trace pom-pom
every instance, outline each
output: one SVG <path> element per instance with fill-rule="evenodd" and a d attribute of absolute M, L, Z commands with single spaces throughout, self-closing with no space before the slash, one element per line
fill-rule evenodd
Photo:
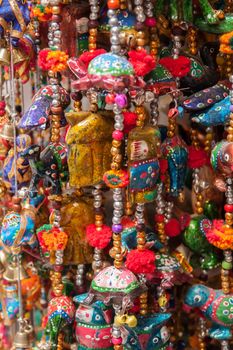
<path fill-rule="evenodd" d="M 174 237 L 178 236 L 181 232 L 181 228 L 180 224 L 178 220 L 174 218 L 171 218 L 165 225 L 165 232 L 168 237 Z"/>
<path fill-rule="evenodd" d="M 107 52 L 103 49 L 98 49 L 96 50 L 91 52 L 87 51 L 80 55 L 79 60 L 84 64 L 87 69 L 89 64 L 95 57 L 96 57 L 102 54 L 106 53 Z"/>
<path fill-rule="evenodd" d="M 131 271 L 136 274 L 142 274 L 153 273 L 155 270 L 155 255 L 153 251 L 146 249 L 141 250 L 137 249 L 133 250 L 131 250 L 128 254 L 126 260 L 126 267 Z"/>
<path fill-rule="evenodd" d="M 129 60 L 129 61 L 133 66 L 136 75 L 140 76 L 144 76 L 150 72 L 155 68 L 156 62 L 154 58 L 150 55 L 149 55 L 145 49 L 141 49 L 140 51 L 133 50 L 128 52 Z"/>
<path fill-rule="evenodd" d="M 31 13 L 32 18 L 34 18 L 38 19 L 38 21 L 42 22 L 49 21 L 51 19 L 52 15 L 52 9 L 50 7 L 46 7 L 39 4 L 32 8 Z"/>
<path fill-rule="evenodd" d="M 124 120 L 124 133 L 128 134 L 132 128 L 133 129 L 136 125 L 137 117 L 138 117 L 136 113 L 132 112 L 123 112 Z"/>
<path fill-rule="evenodd" d="M 193 146 L 190 146 L 188 150 L 188 167 L 192 169 L 196 169 L 201 167 L 205 165 L 209 165 L 210 164 L 210 160 L 207 152 L 203 149 L 197 149 Z"/>
<path fill-rule="evenodd" d="M 86 237 L 89 244 L 90 245 L 95 248 L 102 249 L 106 248 L 110 242 L 112 235 L 112 233 L 111 228 L 106 225 L 104 225 L 98 230 L 95 224 L 91 224 L 87 226 L 86 231 Z"/>
<path fill-rule="evenodd" d="M 181 77 L 179 78 L 186 76 L 190 71 L 191 66 L 191 62 L 190 59 L 184 56 L 180 56 L 176 59 L 175 59 L 171 57 L 165 57 L 161 59 L 160 59 L 159 63 L 167 69 L 169 70 L 173 77 Z"/>
<path fill-rule="evenodd" d="M 38 63 L 39 67 L 43 70 L 51 70 L 54 72 L 60 72 L 66 69 L 67 65 L 68 55 L 64 52 L 59 50 L 55 51 L 48 49 L 44 49 L 40 51 L 38 59 Z"/>
<path fill-rule="evenodd" d="M 227 226 L 223 220 L 213 220 L 212 226 L 206 233 L 206 237 L 209 242 L 216 247 L 223 250 L 229 249 L 233 250 L 233 228 Z"/>

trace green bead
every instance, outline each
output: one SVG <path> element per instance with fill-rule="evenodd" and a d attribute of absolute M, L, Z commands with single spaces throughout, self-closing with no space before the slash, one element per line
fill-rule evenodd
<path fill-rule="evenodd" d="M 231 270 L 233 266 L 231 262 L 223 261 L 222 264 L 222 268 L 225 270 Z"/>

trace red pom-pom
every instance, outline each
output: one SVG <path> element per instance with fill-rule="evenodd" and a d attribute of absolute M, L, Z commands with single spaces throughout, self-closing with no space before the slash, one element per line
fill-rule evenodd
<path fill-rule="evenodd" d="M 145 49 L 142 49 L 138 51 L 134 50 L 128 52 L 129 60 L 129 61 L 133 66 L 136 75 L 140 76 L 144 76 L 154 69 L 156 65 L 156 62 L 154 58 L 150 55 L 149 55 Z"/>
<path fill-rule="evenodd" d="M 135 249 L 136 250 L 131 250 L 128 254 L 126 260 L 126 267 L 131 271 L 136 274 L 142 274 L 153 273 L 155 270 L 155 255 L 153 251 L 146 249 L 141 250 Z"/>
<path fill-rule="evenodd" d="M 101 230 L 97 230 L 97 228 L 95 224 L 91 224 L 87 226 L 86 230 L 86 234 L 87 240 L 89 244 L 90 245 L 95 248 L 102 249 L 106 248 L 107 246 L 110 242 L 112 236 L 112 232 L 110 227 L 106 225 L 101 226 Z"/>
<path fill-rule="evenodd" d="M 50 51 L 50 49 L 44 49 L 39 52 L 38 61 L 38 66 L 43 70 L 48 70 L 49 68 L 47 58 L 48 54 Z"/>
<path fill-rule="evenodd" d="M 184 56 L 180 56 L 176 59 L 175 59 L 171 57 L 165 57 L 161 59 L 160 59 L 159 63 L 167 69 L 169 70 L 173 77 L 183 77 L 189 73 L 190 72 L 191 64 L 191 63 L 190 59 Z"/>
<path fill-rule="evenodd" d="M 165 225 L 165 231 L 166 235 L 170 237 L 174 237 L 178 236 L 181 232 L 181 228 L 180 224 L 178 220 L 174 218 L 171 218 Z"/>
<path fill-rule="evenodd" d="M 132 130 L 136 125 L 137 118 L 137 114 L 133 112 L 123 112 L 124 120 L 124 131 L 126 134 L 130 132 L 131 128 Z"/>
<path fill-rule="evenodd" d="M 95 57 L 96 57 L 102 54 L 106 53 L 107 52 L 103 49 L 98 49 L 92 52 L 87 51 L 80 55 L 79 59 L 86 67 L 87 69 L 89 64 Z"/>
<path fill-rule="evenodd" d="M 210 159 L 208 153 L 203 149 L 197 149 L 193 146 L 190 146 L 188 149 L 188 167 L 192 169 L 200 168 L 201 167 L 205 165 L 209 165 L 210 163 Z"/>

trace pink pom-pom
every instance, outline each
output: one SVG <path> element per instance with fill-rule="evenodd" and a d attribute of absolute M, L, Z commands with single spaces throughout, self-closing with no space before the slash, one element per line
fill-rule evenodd
<path fill-rule="evenodd" d="M 156 24 L 156 19 L 153 17 L 147 17 L 145 23 L 146 26 L 150 27 L 154 27 Z"/>
<path fill-rule="evenodd" d="M 170 237 L 174 237 L 178 236 L 181 232 L 181 228 L 180 224 L 178 220 L 174 218 L 171 218 L 165 225 L 165 231 L 166 235 Z"/>
<path fill-rule="evenodd" d="M 127 256 L 126 263 L 126 267 L 131 271 L 136 274 L 142 274 L 153 273 L 155 270 L 155 255 L 153 251 L 146 249 L 140 250 L 136 249 L 130 251 Z"/>
<path fill-rule="evenodd" d="M 97 230 L 97 228 L 95 224 L 91 224 L 87 226 L 86 231 L 86 237 L 89 244 L 90 245 L 95 248 L 102 249 L 106 248 L 107 246 L 110 242 L 112 236 L 112 232 L 110 227 L 106 225 L 103 225 L 100 230 Z"/>

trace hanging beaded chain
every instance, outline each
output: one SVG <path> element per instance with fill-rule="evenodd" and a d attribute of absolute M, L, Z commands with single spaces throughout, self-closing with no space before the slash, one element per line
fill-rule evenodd
<path fill-rule="evenodd" d="M 103 200 L 103 195 L 101 189 L 101 184 L 97 184 L 99 185 L 95 185 L 95 187 L 92 192 L 94 197 L 94 204 L 95 218 L 95 222 L 96 230 L 100 232 L 103 226 L 104 217 L 102 208 Z M 98 274 L 103 267 L 102 254 L 102 250 L 95 247 L 94 251 L 92 267 L 94 274 Z"/>
<path fill-rule="evenodd" d="M 90 14 L 88 26 L 89 26 L 89 32 L 88 47 L 89 51 L 95 51 L 97 47 L 98 21 L 99 11 L 100 9 L 99 4 L 99 0 L 89 0 L 90 8 Z"/>
<path fill-rule="evenodd" d="M 156 20 L 153 13 L 154 6 L 151 0 L 145 0 L 144 3 L 144 11 L 147 18 L 146 19 L 146 26 L 150 27 L 149 28 L 150 36 L 150 54 L 154 57 L 156 57 L 158 55 L 159 43 L 159 39 L 156 26 Z"/>
<path fill-rule="evenodd" d="M 203 214 L 204 209 L 203 208 L 203 197 L 201 191 L 200 183 L 200 179 L 199 174 L 200 170 L 199 168 L 195 168 L 193 172 L 193 178 L 192 187 L 194 191 L 196 197 L 195 206 L 195 213 L 199 214 L 199 215 Z"/>
<path fill-rule="evenodd" d="M 40 37 L 40 33 L 39 28 L 40 30 L 40 23 L 37 17 L 35 16 L 33 16 L 33 18 L 32 22 L 34 31 L 35 39 L 34 41 L 36 49 L 37 57 L 40 51 L 40 42 L 41 44 Z M 31 84 L 32 98 L 37 90 L 40 88 L 40 80 L 39 67 L 37 63 L 36 68 L 36 72 L 31 72 Z M 32 5 L 34 8 L 37 4 L 37 0 L 33 0 Z"/>
<path fill-rule="evenodd" d="M 155 127 L 158 125 L 159 110 L 158 101 L 159 100 L 158 95 L 154 95 L 154 99 L 153 100 L 150 104 L 150 116 L 151 114 L 150 124 Z"/>
<path fill-rule="evenodd" d="M 224 251 L 224 259 L 222 263 L 221 276 L 222 285 L 222 289 L 225 294 L 229 294 L 231 291 L 231 280 L 230 273 L 232 269 L 233 264 L 232 263 L 232 251 L 229 249 L 225 250 Z M 225 222 L 228 227 L 232 227 L 233 223 L 233 180 L 232 178 L 228 178 L 227 180 L 226 178 L 226 194 L 225 192 L 226 199 L 226 203 L 224 207 L 225 213 Z"/>
<path fill-rule="evenodd" d="M 232 55 L 230 54 L 226 54 L 225 56 L 224 65 L 225 73 L 225 77 L 228 78 L 231 76 L 233 67 L 232 66 Z"/>
<path fill-rule="evenodd" d="M 83 286 L 84 282 L 85 266 L 84 264 L 78 264 L 77 269 L 76 276 L 76 280 L 75 280 L 77 288 L 78 287 L 79 287 Z"/>
<path fill-rule="evenodd" d="M 206 345 L 204 340 L 206 336 L 207 331 L 206 328 L 206 322 L 204 318 L 200 317 L 199 319 L 198 326 L 198 332 L 199 348 L 200 350 L 204 350 L 206 349 Z"/>
<path fill-rule="evenodd" d="M 136 207 L 135 216 L 136 220 L 137 240 L 137 249 L 140 250 L 144 250 L 145 248 L 146 241 L 145 224 L 145 219 L 144 215 L 145 205 L 144 203 L 137 203 Z M 149 293 L 145 292 L 140 295 L 139 299 L 140 303 L 140 314 L 145 316 L 148 312 L 148 294 Z M 141 283 L 145 283 L 146 279 L 144 275 L 140 273 L 139 278 L 139 279 Z"/>
<path fill-rule="evenodd" d="M 204 147 L 205 145 L 204 149 L 207 153 L 211 152 L 212 147 L 213 135 L 213 129 L 210 127 L 209 126 L 206 130 L 205 140 L 204 143 Z"/>
<path fill-rule="evenodd" d="M 165 211 L 164 215 L 165 217 L 164 222 L 167 223 L 168 223 L 172 216 L 172 212 L 174 205 L 174 203 L 169 201 L 166 201 L 165 206 Z"/>
<path fill-rule="evenodd" d="M 123 260 L 121 242 L 121 233 L 123 228 L 121 222 L 123 214 L 123 194 L 121 188 L 113 188 L 113 217 L 112 221 L 113 243 L 113 247 L 110 253 L 114 260 L 114 266 L 119 269 L 122 266 Z M 115 103 L 113 107 L 113 111 L 115 118 L 114 129 L 112 136 L 113 136 L 111 152 L 112 156 L 111 170 L 119 170 L 121 166 L 122 159 L 121 150 L 122 141 L 124 136 L 123 131 L 124 127 L 123 120 L 124 122 L 124 117 L 122 113 L 122 108 Z M 119 36 L 120 28 L 117 16 L 117 11 L 120 5 L 119 1 L 109 0 L 108 3 L 108 16 L 109 20 L 110 32 L 111 52 L 115 54 L 120 54 L 121 49 Z M 114 349 L 117 350 L 117 345 L 114 344 Z M 127 104 L 127 100 L 125 95 L 125 104 Z"/>
<path fill-rule="evenodd" d="M 190 54 L 192 55 L 196 55 L 198 51 L 197 44 L 197 29 L 195 27 L 191 26 L 188 28 L 187 37 L 187 43 L 189 50 Z"/>
<path fill-rule="evenodd" d="M 165 209 L 165 202 L 163 196 L 163 183 L 159 184 L 157 189 L 156 206 L 156 214 L 155 218 L 156 226 L 156 230 L 158 233 L 159 239 L 164 246 L 165 247 L 161 249 L 161 253 L 162 252 L 166 251 L 166 247 L 168 239 L 167 235 L 165 233 L 165 223 L 164 219 Z"/>
<path fill-rule="evenodd" d="M 230 109 L 230 117 L 229 124 L 227 130 L 227 141 L 232 142 L 233 142 L 233 75 L 231 75 L 229 79 L 231 84 L 232 84 L 232 87 L 230 91 L 230 100 L 231 104 Z"/>
<path fill-rule="evenodd" d="M 146 17 L 144 13 L 143 2 L 145 1 L 141 0 L 134 0 L 134 6 L 135 4 L 134 10 L 136 17 L 137 22 L 136 23 L 135 28 L 137 31 L 136 48 L 138 51 L 142 49 L 145 45 L 145 35 L 146 37 L 145 30 L 145 23 Z"/>
<path fill-rule="evenodd" d="M 229 249 L 225 250 L 224 251 L 224 259 L 222 263 L 221 277 L 222 283 L 222 288 L 224 293 L 227 294 L 231 292 L 231 282 L 230 273 L 232 269 L 232 259 L 233 261 L 232 255 L 232 251 Z M 225 213 L 225 222 L 227 226 L 231 228 L 233 224 L 233 179 L 230 177 L 226 179 L 226 190 L 225 195 L 226 199 L 226 203 L 224 207 Z M 232 87 L 230 91 L 230 100 L 231 104 L 230 109 L 231 112 L 230 117 L 230 123 L 232 122 L 232 118 L 233 112 L 232 114 L 233 106 L 233 76 L 231 76 L 230 81 L 232 85 Z M 228 142 L 232 142 L 232 135 L 233 129 L 230 124 L 227 129 L 228 134 L 227 136 L 227 140 Z"/>

